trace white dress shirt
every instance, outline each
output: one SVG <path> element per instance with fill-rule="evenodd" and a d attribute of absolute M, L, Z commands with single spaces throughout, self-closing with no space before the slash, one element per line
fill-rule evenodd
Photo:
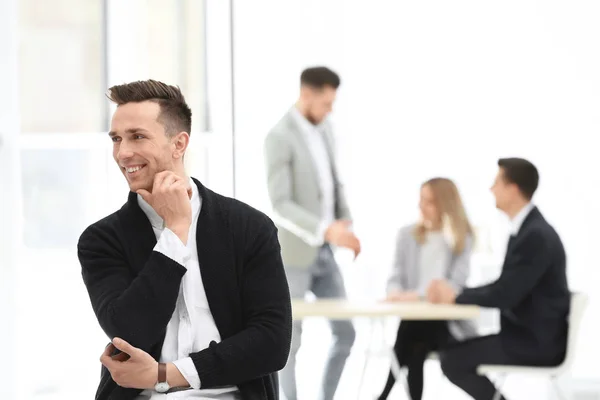
<path fill-rule="evenodd" d="M 299 126 L 314 161 L 318 176 L 320 189 L 322 196 L 322 201 L 321 222 L 318 235 L 323 238 L 326 229 L 335 219 L 335 190 L 331 164 L 333 161 L 330 157 L 322 130 L 322 126 L 313 124 L 305 118 L 297 108 L 293 107 L 292 115 Z"/>
<path fill-rule="evenodd" d="M 524 221 L 534 207 L 534 205 L 530 202 L 525 205 L 514 218 L 511 219 L 511 230 L 510 232 L 512 236 L 517 235 Z"/>
<path fill-rule="evenodd" d="M 138 203 L 150 221 L 157 240 L 154 250 L 163 254 L 185 267 L 187 271 L 183 276 L 174 312 L 168 324 L 159 362 L 171 363 L 175 365 L 190 384 L 192 389 L 165 394 L 158 393 L 153 390 L 144 390 L 136 400 L 206 399 L 235 400 L 239 392 L 237 386 L 232 386 L 215 389 L 201 389 L 201 383 L 197 371 L 189 354 L 200 351 L 208 347 L 211 341 L 221 342 L 221 338 L 210 310 L 204 288 L 200 271 L 196 242 L 196 229 L 202 201 L 195 183 L 190 179 L 192 191 L 191 203 L 192 209 L 192 221 L 189 231 L 187 245 L 182 242 L 176 234 L 164 226 L 164 222 L 151 206 L 138 195 Z"/>

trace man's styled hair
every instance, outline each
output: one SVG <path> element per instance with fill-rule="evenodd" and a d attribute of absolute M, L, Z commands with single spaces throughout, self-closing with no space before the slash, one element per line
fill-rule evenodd
<path fill-rule="evenodd" d="M 327 86 L 337 89 L 340 85 L 340 79 L 338 75 L 334 72 L 328 68 L 323 66 L 313 67 L 305 69 L 302 73 L 300 79 L 302 86 L 308 86 L 317 89 L 322 89 Z"/>
<path fill-rule="evenodd" d="M 498 166 L 503 169 L 505 181 L 517 185 L 521 193 L 527 200 L 531 200 L 538 186 L 539 180 L 539 176 L 537 168 L 529 161 L 521 158 L 503 158 L 498 160 Z"/>
<path fill-rule="evenodd" d="M 159 104 L 160 110 L 158 121 L 165 127 L 165 132 L 169 137 L 180 132 L 186 132 L 191 135 L 191 118 L 192 114 L 191 110 L 187 104 L 183 95 L 178 87 L 166 84 L 162 82 L 153 80 L 147 80 L 145 81 L 139 81 L 113 86 L 108 89 L 107 97 L 118 106 L 133 102 L 153 101 Z"/>

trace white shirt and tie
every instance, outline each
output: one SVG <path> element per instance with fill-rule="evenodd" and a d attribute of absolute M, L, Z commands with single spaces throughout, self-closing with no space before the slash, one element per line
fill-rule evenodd
<path fill-rule="evenodd" d="M 322 196 L 322 201 L 321 222 L 319 230 L 319 237 L 324 238 L 324 233 L 329 226 L 335 219 L 335 184 L 332 169 L 332 164 L 323 131 L 322 125 L 315 125 L 306 119 L 296 107 L 292 107 L 292 114 L 302 133 L 306 143 L 312 156 L 319 180 L 319 185 Z"/>
<path fill-rule="evenodd" d="M 174 312 L 168 324 L 159 362 L 173 363 L 190 384 L 191 389 L 187 390 L 164 394 L 158 393 L 153 390 L 144 390 L 135 400 L 164 400 L 183 399 L 206 400 L 233 400 L 238 399 L 238 388 L 234 386 L 224 387 L 216 389 L 202 389 L 200 379 L 192 360 L 188 354 L 206 349 L 211 341 L 221 342 L 221 338 L 210 310 L 204 288 L 200 271 L 196 242 L 196 229 L 202 201 L 195 183 L 190 178 L 190 183 L 192 190 L 191 204 L 192 210 L 192 221 L 189 232 L 187 245 L 184 245 L 177 235 L 164 226 L 164 222 L 151 206 L 138 195 L 138 203 L 150 221 L 157 240 L 154 250 L 163 254 L 185 267 L 187 271 L 183 277 Z"/>

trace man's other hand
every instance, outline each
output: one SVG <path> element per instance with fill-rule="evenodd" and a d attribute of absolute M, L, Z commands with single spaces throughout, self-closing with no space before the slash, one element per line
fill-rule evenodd
<path fill-rule="evenodd" d="M 355 258 L 361 253 L 361 245 L 359 240 L 354 233 L 350 229 L 352 222 L 348 220 L 336 220 L 328 227 L 325 233 L 325 241 L 334 245 L 351 249 L 354 253 Z"/>
<path fill-rule="evenodd" d="M 157 382 L 158 374 L 158 363 L 152 356 L 140 349 L 134 347 L 125 341 L 119 338 L 114 338 L 111 344 L 105 350 L 100 359 L 101 363 L 108 369 L 111 374 L 113 380 L 120 386 L 125 388 L 148 389 L 153 389 Z M 111 358 L 115 348 L 123 352 Z"/>

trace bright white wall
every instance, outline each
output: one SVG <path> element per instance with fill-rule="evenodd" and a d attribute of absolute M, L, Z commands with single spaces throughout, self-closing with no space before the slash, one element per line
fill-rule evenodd
<path fill-rule="evenodd" d="M 367 291 L 376 296 L 379 285 L 361 286 L 360 276 L 386 276 L 394 228 L 414 220 L 419 183 L 435 175 L 445 175 L 457 181 L 474 223 L 492 237 L 481 246 L 492 256 L 501 255 L 506 238 L 506 220 L 495 211 L 488 189 L 496 171 L 496 158 L 504 156 L 523 156 L 534 162 L 541 171 L 541 185 L 535 201 L 561 234 L 568 253 L 570 286 L 590 293 L 593 299 L 585 319 L 574 377 L 584 379 L 598 378 L 593 366 L 600 354 L 595 344 L 600 328 L 594 317 L 600 310 L 600 295 L 591 293 L 600 279 L 597 246 L 600 213 L 595 203 L 600 193 L 600 181 L 594 163 L 600 120 L 600 24 L 600 4 L 594 1 L 433 1 L 421 2 L 317 0 L 288 1 L 260 0 L 235 3 L 235 76 L 238 197 L 258 207 L 268 209 L 262 158 L 262 142 L 266 133 L 295 101 L 300 70 L 309 65 L 325 64 L 341 73 L 342 85 L 333 118 L 341 144 L 340 153 L 350 199 L 365 251 L 356 268 L 348 266 L 346 275 L 355 293 Z"/>

